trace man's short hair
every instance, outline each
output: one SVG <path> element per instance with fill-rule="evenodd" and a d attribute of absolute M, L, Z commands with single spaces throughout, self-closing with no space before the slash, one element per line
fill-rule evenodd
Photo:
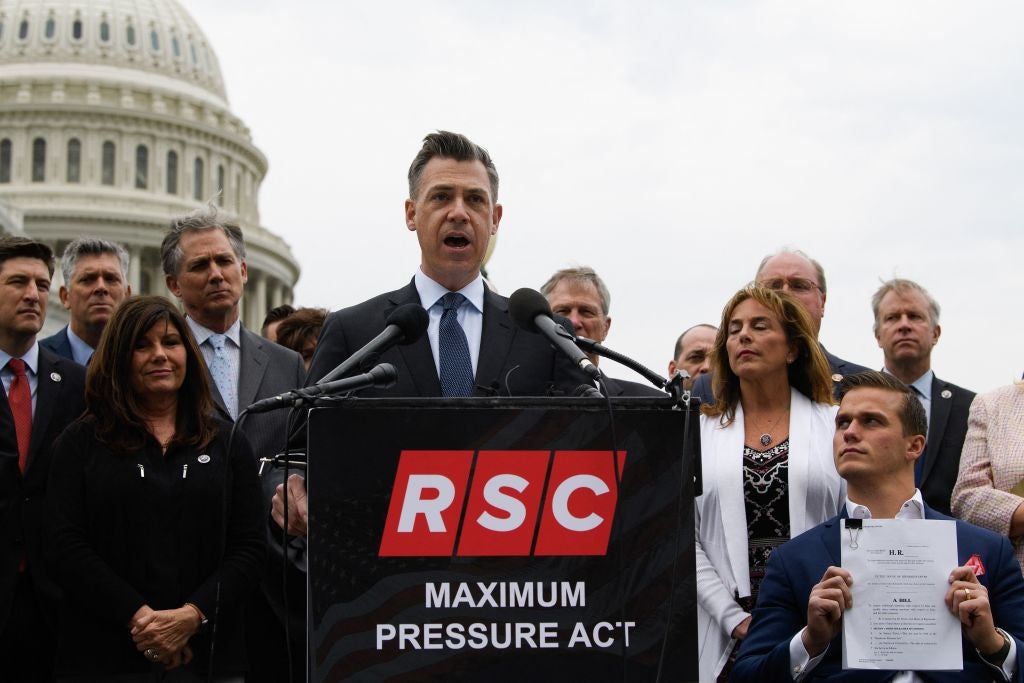
<path fill-rule="evenodd" d="M 684 338 L 689 332 L 702 327 L 710 329 L 717 332 L 717 328 L 713 325 L 705 323 L 694 325 L 684 331 L 678 338 L 675 344 L 674 351 L 672 358 L 677 360 L 682 352 Z"/>
<path fill-rule="evenodd" d="M 82 256 L 93 256 L 105 254 L 111 254 L 117 257 L 120 263 L 122 277 L 127 281 L 130 258 L 126 249 L 118 243 L 98 238 L 84 237 L 73 240 L 65 247 L 61 259 L 61 269 L 65 284 L 71 283 L 78 259 Z"/>
<path fill-rule="evenodd" d="M 44 243 L 22 236 L 5 236 L 0 238 L 0 268 L 6 260 L 21 257 L 38 259 L 46 263 L 51 279 L 54 273 L 55 263 L 52 249 Z"/>
<path fill-rule="evenodd" d="M 246 255 L 243 235 L 240 225 L 231 219 L 214 204 L 209 203 L 205 207 L 171 220 L 169 230 L 161 243 L 161 258 L 163 270 L 166 275 L 177 275 L 183 255 L 180 245 L 181 236 L 186 232 L 213 229 L 219 229 L 224 232 L 238 260 L 244 260 Z"/>
<path fill-rule="evenodd" d="M 436 157 L 458 161 L 480 161 L 486 169 L 490 181 L 492 201 L 496 202 L 498 197 L 499 178 L 496 168 L 487 150 L 473 142 L 461 134 L 441 130 L 428 134 L 423 140 L 423 145 L 411 164 L 408 173 L 410 199 L 416 200 L 423 170 L 429 161 Z"/>
<path fill-rule="evenodd" d="M 560 282 L 565 281 L 571 284 L 577 284 L 583 286 L 590 284 L 596 288 L 600 299 L 603 315 L 608 315 L 610 310 L 610 291 L 594 269 L 584 266 L 566 268 L 556 271 L 539 290 L 546 298 Z"/>
<path fill-rule="evenodd" d="M 940 306 L 927 290 L 912 280 L 899 278 L 894 278 L 883 282 L 879 288 L 872 297 L 871 303 L 874 319 L 874 330 L 877 335 L 880 326 L 879 315 L 880 305 L 883 298 L 890 292 L 901 294 L 911 291 L 915 291 L 921 294 L 928 304 L 930 321 L 932 330 L 939 324 L 940 312 Z"/>
<path fill-rule="evenodd" d="M 268 326 L 276 322 L 281 321 L 296 312 L 296 308 L 288 304 L 284 304 L 273 308 L 268 311 L 261 326 L 261 333 L 265 336 Z"/>
<path fill-rule="evenodd" d="M 876 388 L 898 393 L 903 396 L 903 400 L 899 415 L 903 429 L 903 437 L 920 435 L 924 437 L 927 433 L 927 417 L 920 401 L 911 389 L 893 376 L 886 373 L 875 371 L 867 371 L 845 376 L 839 385 L 839 399 L 841 403 L 843 397 L 852 390 L 860 388 Z"/>
<path fill-rule="evenodd" d="M 763 258 L 758 267 L 755 274 L 755 282 L 769 260 L 778 256 L 789 254 L 798 256 L 807 260 L 815 270 L 818 281 L 818 287 L 822 294 L 827 294 L 827 287 L 825 275 L 823 267 L 820 263 L 801 250 L 790 248 L 783 248 L 776 252 L 768 255 Z"/>

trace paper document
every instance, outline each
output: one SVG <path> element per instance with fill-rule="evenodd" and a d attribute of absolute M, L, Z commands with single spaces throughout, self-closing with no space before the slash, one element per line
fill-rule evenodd
<path fill-rule="evenodd" d="M 955 522 L 944 520 L 845 519 L 841 531 L 841 565 L 851 573 L 853 606 L 843 613 L 843 669 L 876 669 L 906 671 L 944 670 L 963 670 L 960 621 L 946 608 L 944 599 L 949 586 L 949 574 L 958 564 Z"/>

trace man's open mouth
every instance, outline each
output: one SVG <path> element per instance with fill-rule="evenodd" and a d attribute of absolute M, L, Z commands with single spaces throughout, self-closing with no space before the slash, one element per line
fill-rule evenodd
<path fill-rule="evenodd" d="M 458 248 L 466 247 L 470 244 L 469 240 L 464 236 L 460 235 L 449 235 L 444 240 L 444 244 L 449 247 Z"/>

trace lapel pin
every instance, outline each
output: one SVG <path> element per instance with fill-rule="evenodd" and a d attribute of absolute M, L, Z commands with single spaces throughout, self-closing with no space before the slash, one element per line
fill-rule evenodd
<path fill-rule="evenodd" d="M 968 567 L 973 571 L 976 576 L 980 576 L 985 574 L 985 570 L 984 565 L 978 553 L 974 553 L 964 565 Z"/>
<path fill-rule="evenodd" d="M 945 399 L 948 399 L 952 397 L 952 393 L 950 390 L 946 389 L 941 392 L 941 397 Z"/>
<path fill-rule="evenodd" d="M 62 381 L 62 377 L 59 373 L 55 372 L 51 372 L 49 376 L 51 380 L 55 382 L 58 382 Z"/>
<path fill-rule="evenodd" d="M 202 464 L 206 464 L 210 462 L 211 458 L 208 454 L 202 454 L 197 457 L 198 462 Z"/>
<path fill-rule="evenodd" d="M 841 382 L 843 379 L 843 375 L 838 373 L 836 373 L 831 376 L 831 379 L 835 382 Z"/>

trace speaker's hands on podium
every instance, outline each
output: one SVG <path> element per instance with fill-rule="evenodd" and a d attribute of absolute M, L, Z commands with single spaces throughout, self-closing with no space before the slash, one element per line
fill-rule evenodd
<path fill-rule="evenodd" d="M 287 509 L 288 525 L 286 530 L 289 535 L 305 537 L 307 533 L 308 504 L 304 477 L 298 474 L 291 474 L 285 484 L 279 484 L 272 499 L 271 516 L 280 528 L 284 528 L 285 507 L 284 498 L 284 487 L 287 486 Z"/>

